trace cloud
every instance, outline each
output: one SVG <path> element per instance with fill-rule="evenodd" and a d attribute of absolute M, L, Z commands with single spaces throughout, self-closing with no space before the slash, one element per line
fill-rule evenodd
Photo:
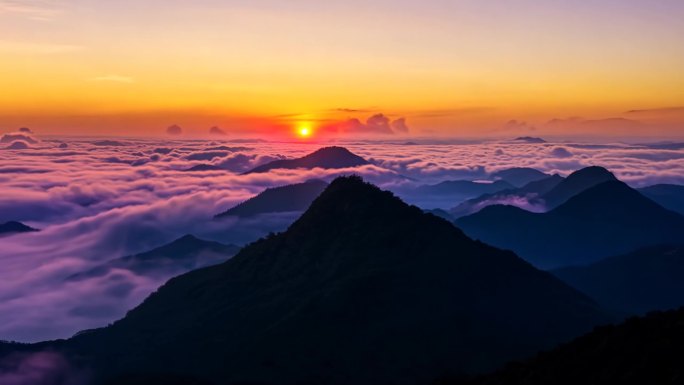
<path fill-rule="evenodd" d="M 297 213 L 259 217 L 248 220 L 213 221 L 213 216 L 269 187 L 301 182 L 315 178 L 329 180 L 339 175 L 358 174 L 383 187 L 398 190 L 404 186 L 460 179 L 488 179 L 493 172 L 512 167 L 531 167 L 547 173 L 565 175 L 587 165 L 602 165 L 633 186 L 661 183 L 684 183 L 684 149 L 667 149 L 616 143 L 564 143 L 532 144 L 507 141 L 471 142 L 422 140 L 411 146 L 411 152 L 400 151 L 401 141 L 390 136 L 385 139 L 352 140 L 340 143 L 373 163 L 367 166 L 338 170 L 276 170 L 267 174 L 239 175 L 244 171 L 275 159 L 301 157 L 321 146 L 315 143 L 252 142 L 249 148 L 230 145 L 235 141 L 213 142 L 171 137 L 156 139 L 113 139 L 50 138 L 36 143 L 30 151 L 0 151 L 0 221 L 20 220 L 42 231 L 3 238 L 0 250 L 0 338 L 28 341 L 69 336 L 78 330 L 103 326 L 122 316 L 163 283 L 164 279 L 141 277 L 130 272 L 118 270 L 104 276 L 83 281 L 65 283 L 64 278 L 108 260 L 149 250 L 189 233 L 201 238 L 228 243 L 243 244 L 273 231 L 282 231 L 297 217 Z M 204 161 L 222 169 L 218 172 L 190 173 L 182 171 Z M 535 209 L 529 201 L 503 198 L 499 202 Z M 55 148 L 62 141 L 68 141 L 69 151 Z M 563 157 L 556 157 L 558 148 L 564 149 Z M 459 202 L 451 202 L 447 209 Z"/>
<path fill-rule="evenodd" d="M 2 0 L 0 3 L 0 15 L 7 14 L 21 15 L 32 20 L 45 21 L 54 19 L 57 16 L 62 13 L 62 10 L 55 7 L 55 3 L 42 0 Z"/>
<path fill-rule="evenodd" d="M 4 134 L 0 139 L 0 143 L 11 143 L 17 141 L 22 141 L 31 144 L 35 144 L 39 141 L 31 135 L 24 132 L 20 132 L 18 133 L 12 133 Z"/>
<path fill-rule="evenodd" d="M 111 74 L 109 75 L 100 76 L 92 78 L 88 80 L 95 82 L 105 82 L 116 83 L 131 84 L 135 82 L 135 80 L 131 77 L 119 75 Z"/>
<path fill-rule="evenodd" d="M 573 156 L 573 155 L 570 151 L 563 147 L 556 147 L 551 150 L 549 154 L 553 157 L 558 158 L 568 158 Z"/>
<path fill-rule="evenodd" d="M 212 135 L 224 136 L 228 134 L 222 129 L 219 127 L 215 126 L 210 128 L 209 133 Z"/>
<path fill-rule="evenodd" d="M 7 385 L 86 385 L 89 379 L 86 372 L 76 369 L 65 357 L 60 354 L 55 352 L 46 351 L 37 353 L 17 353 L 9 355 L 0 361 L 0 384 Z"/>
<path fill-rule="evenodd" d="M 182 128 L 180 126 L 176 125 L 171 125 L 173 126 L 169 126 L 166 130 L 166 133 L 169 135 L 181 135 L 183 132 Z"/>
<path fill-rule="evenodd" d="M 407 124 L 406 120 L 407 119 L 402 117 L 393 121 L 391 124 L 392 128 L 395 132 L 403 133 L 407 133 L 409 132 L 409 128 Z"/>
<path fill-rule="evenodd" d="M 398 133 L 407 133 L 409 129 L 405 118 L 400 118 L 392 121 L 384 114 L 379 113 L 368 117 L 365 123 L 357 118 L 352 118 L 345 121 L 331 123 L 323 126 L 322 129 L 328 132 L 339 133 L 388 135 Z"/>
<path fill-rule="evenodd" d="M 657 114 L 675 114 L 684 113 L 684 106 L 677 106 L 675 107 L 665 107 L 661 108 L 643 109 L 637 109 L 631 110 L 624 112 L 627 114 L 641 115 L 642 114 L 646 115 Z"/>
<path fill-rule="evenodd" d="M 29 144 L 22 140 L 18 140 L 13 142 L 5 149 L 14 150 L 25 150 L 30 148 Z"/>

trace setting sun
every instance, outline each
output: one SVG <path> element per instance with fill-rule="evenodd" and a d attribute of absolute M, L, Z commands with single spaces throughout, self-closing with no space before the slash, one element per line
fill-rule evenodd
<path fill-rule="evenodd" d="M 297 132 L 298 136 L 303 137 L 301 138 L 306 138 L 311 136 L 312 132 L 311 128 L 308 126 L 300 126 L 299 128 L 298 126 Z"/>

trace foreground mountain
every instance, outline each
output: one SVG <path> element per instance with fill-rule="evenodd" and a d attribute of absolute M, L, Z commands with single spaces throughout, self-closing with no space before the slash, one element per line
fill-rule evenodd
<path fill-rule="evenodd" d="M 605 168 L 596 166 L 591 166 L 579 170 L 572 173 L 560 183 L 542 197 L 545 202 L 547 209 L 552 209 L 564 203 L 574 196 L 595 186 L 605 182 L 617 180 L 615 176 Z"/>
<path fill-rule="evenodd" d="M 20 222 L 12 221 L 1 224 L 0 225 L 0 236 L 9 235 L 19 233 L 34 232 L 39 231 Z"/>
<path fill-rule="evenodd" d="M 107 328 L 83 334 L 52 347 L 91 368 L 97 381 L 124 377 L 131 384 L 130 373 L 149 379 L 162 374 L 208 379 L 218 384 L 421 384 L 449 373 L 474 372 L 493 368 L 511 359 L 524 357 L 590 330 L 592 326 L 609 320 L 594 302 L 549 274 L 535 269 L 511 253 L 473 241 L 447 221 L 426 213 L 355 177 L 336 179 L 286 232 L 263 239 L 247 247 L 228 262 L 175 277 L 124 318 Z"/>
<path fill-rule="evenodd" d="M 271 188 L 265 190 L 256 196 L 220 214 L 216 215 L 216 219 L 229 216 L 250 217 L 266 213 L 274 213 L 300 211 L 306 210 L 314 200 L 317 197 L 323 192 L 328 185 L 326 182 L 319 180 L 311 180 L 303 183 Z"/>
<path fill-rule="evenodd" d="M 239 251 L 240 247 L 233 245 L 226 245 L 216 242 L 201 240 L 189 234 L 168 244 L 147 252 L 111 260 L 84 272 L 73 275 L 66 279 L 73 281 L 86 279 L 95 277 L 104 276 L 114 269 L 128 270 L 138 275 L 157 276 L 163 276 L 168 277 L 203 267 L 224 262 Z"/>
<path fill-rule="evenodd" d="M 512 205 L 526 207 L 535 207 L 545 208 L 545 201 L 540 197 L 554 188 L 565 179 L 556 174 L 543 179 L 531 182 L 520 188 L 503 190 L 495 193 L 482 195 L 476 198 L 470 199 L 449 210 L 449 214 L 454 218 L 458 218 L 475 213 L 488 206 L 500 204 Z"/>
<path fill-rule="evenodd" d="M 322 148 L 301 158 L 278 160 L 259 166 L 245 173 L 245 174 L 256 173 L 264 173 L 274 169 L 297 169 L 301 168 L 308 169 L 316 168 L 333 169 L 348 168 L 361 166 L 369 164 L 369 162 L 345 148 L 333 146 Z"/>
<path fill-rule="evenodd" d="M 548 178 L 550 175 L 544 173 L 534 168 L 523 168 L 515 168 L 505 169 L 491 174 L 491 177 L 497 180 L 503 180 L 517 187 L 522 187 L 530 183 Z"/>
<path fill-rule="evenodd" d="M 660 184 L 639 189 L 638 191 L 659 204 L 668 209 L 684 215 L 684 186 L 678 185 Z"/>
<path fill-rule="evenodd" d="M 601 327 L 588 334 L 549 352 L 543 353 L 526 362 L 511 364 L 495 373 L 469 381 L 442 381 L 437 383 L 444 385 L 577 385 L 603 385 L 607 384 L 640 385 L 648 384 L 669 385 L 683 384 L 684 380 L 684 308 L 674 311 L 652 313 L 642 318 L 632 318 L 619 325 Z"/>
<path fill-rule="evenodd" d="M 540 268 L 554 268 L 592 263 L 608 255 L 619 255 L 644 247 L 662 244 L 678 244 L 684 237 L 684 217 L 665 209 L 622 182 L 612 181 L 603 183 L 579 194 L 555 209 L 546 213 L 534 213 L 512 206 L 489 206 L 475 214 L 458 219 L 457 224 L 469 235 L 490 244 L 511 250 Z"/>
<path fill-rule="evenodd" d="M 644 314 L 649 311 L 675 309 L 684 305 L 684 246 L 658 246 L 603 260 L 591 265 L 565 268 L 552 271 L 552 273 L 570 285 L 589 295 L 606 308 L 628 315 Z"/>

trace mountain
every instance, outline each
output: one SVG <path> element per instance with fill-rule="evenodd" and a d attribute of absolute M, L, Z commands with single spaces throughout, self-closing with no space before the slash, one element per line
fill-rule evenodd
<path fill-rule="evenodd" d="M 122 269 L 131 271 L 138 275 L 159 276 L 171 276 L 214 264 L 224 262 L 239 251 L 241 247 L 234 245 L 226 245 L 216 242 L 202 240 L 190 235 L 186 235 L 170 243 L 147 252 L 120 258 L 114 259 L 84 272 L 75 274 L 66 279 L 70 281 L 74 281 L 107 275 L 113 269 Z"/>
<path fill-rule="evenodd" d="M 511 168 L 492 173 L 490 176 L 496 180 L 503 180 L 517 187 L 522 187 L 532 182 L 542 180 L 548 178 L 550 175 L 544 173 L 538 170 L 531 168 Z"/>
<path fill-rule="evenodd" d="M 209 164 L 198 164 L 183 171 L 190 172 L 195 172 L 214 171 L 227 171 L 223 168 L 215 165 Z"/>
<path fill-rule="evenodd" d="M 353 176 L 334 180 L 303 215 L 284 233 L 269 236 L 246 247 L 236 256 L 221 265 L 200 269 L 170 280 L 123 319 L 106 328 L 83 333 L 67 341 L 55 343 L 51 346 L 92 369 L 97 381 L 133 374 L 148 376 L 164 374 L 207 379 L 219 384 L 424 384 L 446 373 L 475 372 L 492 368 L 508 360 L 523 357 L 580 334 L 609 319 L 592 300 L 544 272 L 539 271 L 512 254 L 472 240 L 447 221 L 426 213 Z"/>
<path fill-rule="evenodd" d="M 617 326 L 605 326 L 596 329 L 592 332 L 554 350 L 540 354 L 525 362 L 512 363 L 492 374 L 483 376 L 470 381 L 442 381 L 437 383 L 444 385 L 575 385 L 579 384 L 590 385 L 618 384 L 629 385 L 640 385 L 647 384 L 670 385 L 681 384 L 684 380 L 684 366 L 681 361 L 684 356 L 684 308 L 674 311 L 652 313 L 642 318 L 632 318 Z"/>
<path fill-rule="evenodd" d="M 518 137 L 513 140 L 513 141 L 534 144 L 540 144 L 547 143 L 547 141 L 541 138 L 537 137 L 525 136 L 521 136 L 523 137 Z"/>
<path fill-rule="evenodd" d="M 657 246 L 643 249 L 624 255 L 608 258 L 587 266 L 570 267 L 551 271 L 555 276 L 572 286 L 596 299 L 605 308 L 628 315 L 643 314 L 649 311 L 675 309 L 684 305 L 684 246 Z"/>
<path fill-rule="evenodd" d="M 329 185 L 325 182 L 320 180 L 312 180 L 302 183 L 266 189 L 256 196 L 220 214 L 216 215 L 216 219 L 228 216 L 249 217 L 260 214 L 299 211 L 305 211 L 310 205 L 325 189 Z"/>
<path fill-rule="evenodd" d="M 35 232 L 40 230 L 35 229 L 24 224 L 16 221 L 11 221 L 0 225 L 0 236 L 14 234 L 18 233 Z"/>
<path fill-rule="evenodd" d="M 263 173 L 275 169 L 296 169 L 301 168 L 310 169 L 314 168 L 335 169 L 355 167 L 370 164 L 366 160 L 359 156 L 354 154 L 344 147 L 338 147 L 334 146 L 322 148 L 301 158 L 278 160 L 259 166 L 245 173 L 245 174 L 256 173 Z"/>
<path fill-rule="evenodd" d="M 593 166 L 578 170 L 571 174 L 555 187 L 547 193 L 542 196 L 548 209 L 552 209 L 564 203 L 572 197 L 588 189 L 604 182 L 617 180 L 613 174 L 603 167 Z"/>
<path fill-rule="evenodd" d="M 506 181 L 500 180 L 492 183 L 476 182 L 465 180 L 458 180 L 454 181 L 446 181 L 433 185 L 424 185 L 416 187 L 415 191 L 422 194 L 436 194 L 443 195 L 466 196 L 470 196 L 501 191 L 507 189 L 513 188 L 515 187 Z"/>
<path fill-rule="evenodd" d="M 432 185 L 425 185 L 406 187 L 398 187 L 394 192 L 402 199 L 407 202 L 429 210 L 444 207 L 451 207 L 467 199 L 479 196 L 486 193 L 490 193 L 514 188 L 514 186 L 505 181 L 498 181 L 491 183 L 468 181 L 470 180 L 456 180 L 454 181 L 446 181 Z"/>
<path fill-rule="evenodd" d="M 519 205 L 528 207 L 533 206 L 545 207 L 545 202 L 539 197 L 556 187 L 564 178 L 556 174 L 543 179 L 531 182 L 520 188 L 514 189 L 509 189 L 490 194 L 484 194 L 476 198 L 470 199 L 449 210 L 449 214 L 454 218 L 458 218 L 475 213 L 488 206 L 500 204 Z"/>
<path fill-rule="evenodd" d="M 684 237 L 684 217 L 665 209 L 622 182 L 610 181 L 595 186 L 575 196 L 555 209 L 545 213 L 534 213 L 512 206 L 489 206 L 474 214 L 459 219 L 455 222 L 470 236 L 496 246 L 512 250 L 539 268 L 554 268 L 592 263 L 608 255 L 619 255 L 639 248 L 661 244 L 678 244 Z"/>
<path fill-rule="evenodd" d="M 666 208 L 684 215 L 684 186 L 678 185 L 660 184 L 638 189 L 639 192 Z"/>

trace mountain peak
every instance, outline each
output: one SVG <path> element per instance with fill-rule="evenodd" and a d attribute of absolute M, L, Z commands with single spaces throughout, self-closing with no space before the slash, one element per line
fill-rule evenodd
<path fill-rule="evenodd" d="M 274 169 L 319 168 L 329 169 L 350 168 L 370 164 L 365 159 L 355 154 L 343 147 L 332 146 L 321 148 L 301 158 L 277 160 L 257 167 L 247 172 L 246 174 L 267 172 Z"/>
<path fill-rule="evenodd" d="M 607 169 L 603 167 L 599 166 L 589 166 L 576 171 L 570 174 L 566 179 L 568 180 L 590 178 L 600 178 L 613 180 L 617 179 L 614 174 Z"/>
<path fill-rule="evenodd" d="M 34 232 L 39 231 L 20 222 L 15 221 L 11 221 L 0 225 L 0 234 L 22 233 L 27 232 Z"/>
<path fill-rule="evenodd" d="M 543 197 L 548 209 L 552 209 L 564 203 L 574 196 L 588 189 L 604 182 L 613 181 L 617 181 L 616 176 L 603 167 L 597 166 L 591 166 L 576 171 L 571 174 L 554 188 L 546 194 Z"/>

